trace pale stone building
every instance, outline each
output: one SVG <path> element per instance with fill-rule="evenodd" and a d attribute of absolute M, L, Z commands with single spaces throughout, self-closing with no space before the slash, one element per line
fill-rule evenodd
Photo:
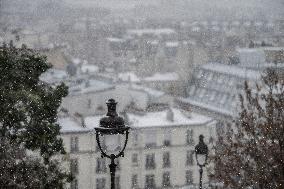
<path fill-rule="evenodd" d="M 131 126 L 130 135 L 124 157 L 119 158 L 118 165 L 118 169 L 116 173 L 116 183 L 117 189 L 121 188 L 126 189 L 137 188 L 176 188 L 198 184 L 199 180 L 199 171 L 195 161 L 194 152 L 194 147 L 198 142 L 198 136 L 202 133 L 205 137 L 205 142 L 210 146 L 214 141 L 215 131 L 214 127 L 215 123 L 211 118 L 194 113 L 186 112 L 176 108 L 170 108 L 162 111 L 138 113 L 126 113 L 125 118 L 126 122 Z M 61 133 L 70 162 L 70 169 L 74 173 L 76 178 L 69 187 L 72 189 L 106 189 L 110 188 L 110 175 L 108 165 L 110 160 L 101 158 L 101 155 L 97 147 L 94 131 L 94 127 L 98 127 L 100 116 L 93 116 L 84 118 L 83 125 L 71 117 L 60 117 L 59 123 L 62 127 Z M 204 183 L 208 183 L 207 173 L 205 170 L 204 177 Z M 123 136 L 119 141 L 123 143 Z"/>

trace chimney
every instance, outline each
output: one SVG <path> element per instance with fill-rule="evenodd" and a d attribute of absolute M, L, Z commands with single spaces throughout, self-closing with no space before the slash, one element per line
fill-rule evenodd
<path fill-rule="evenodd" d="M 173 122 L 174 120 L 174 114 L 171 108 L 169 108 L 166 113 L 166 116 L 167 120 Z"/>
<path fill-rule="evenodd" d="M 77 112 L 75 112 L 74 115 L 77 121 L 79 121 L 82 127 L 85 128 L 86 126 L 85 121 L 83 115 Z"/>

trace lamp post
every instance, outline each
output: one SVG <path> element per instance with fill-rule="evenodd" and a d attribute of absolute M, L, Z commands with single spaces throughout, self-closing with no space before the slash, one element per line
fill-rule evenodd
<path fill-rule="evenodd" d="M 199 169 L 200 175 L 200 180 L 199 189 L 202 189 L 202 182 L 203 166 L 204 168 L 207 163 L 208 153 L 208 148 L 206 144 L 204 142 L 204 137 L 205 136 L 201 135 L 199 137 L 199 142 L 195 147 L 195 155 L 197 163 L 198 167 L 199 165 L 200 171 Z"/>
<path fill-rule="evenodd" d="M 100 120 L 100 126 L 95 128 L 96 136 L 96 140 L 99 148 L 101 152 L 101 156 L 109 158 L 112 162 L 109 164 L 111 179 L 111 189 L 115 189 L 115 173 L 117 164 L 115 164 L 115 159 L 119 157 L 123 157 L 124 155 L 124 151 L 127 144 L 129 131 L 129 127 L 125 126 L 123 118 L 117 115 L 116 109 L 117 101 L 116 103 L 114 99 L 109 99 L 106 104 L 107 104 L 108 110 L 106 116 L 101 119 Z M 108 154 L 107 149 L 105 151 L 102 147 L 101 142 L 101 137 L 105 137 L 106 140 L 110 140 L 115 138 L 115 137 L 119 135 L 125 135 L 125 139 L 124 144 L 122 150 L 121 148 L 120 150 L 118 145 L 120 144 L 113 144 L 118 146 L 117 147 L 112 149 L 110 154 Z M 114 153 L 115 149 L 119 149 L 118 151 L 117 153 Z M 107 142 L 111 142 L 109 141 L 104 141 Z"/>

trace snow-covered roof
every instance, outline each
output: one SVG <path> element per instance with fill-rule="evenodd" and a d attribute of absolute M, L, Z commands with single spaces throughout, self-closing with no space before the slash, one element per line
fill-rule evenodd
<path fill-rule="evenodd" d="M 148 29 L 133 29 L 126 31 L 130 34 L 135 34 L 139 36 L 141 36 L 145 34 L 149 34 L 160 35 L 165 34 L 167 35 L 175 33 L 176 32 L 172 29 L 168 28 L 152 29 L 150 28 Z"/>
<path fill-rule="evenodd" d="M 80 125 L 74 118 L 70 117 L 62 117 L 64 118 L 59 118 L 57 122 L 61 127 L 61 132 L 70 132 L 83 131 L 87 131 L 91 130 L 89 128 L 85 128 Z"/>
<path fill-rule="evenodd" d="M 80 84 L 70 87 L 69 88 L 70 95 L 74 95 L 87 93 L 91 93 L 95 92 L 104 91 L 110 89 L 112 89 L 114 86 L 105 82 L 97 80 L 91 79 L 88 80 Z"/>
<path fill-rule="evenodd" d="M 121 81 L 125 81 L 129 82 L 127 81 L 134 82 L 140 82 L 140 78 L 133 72 L 125 72 L 123 73 L 119 73 L 118 75 L 118 79 L 120 79 Z"/>
<path fill-rule="evenodd" d="M 151 96 L 154 97 L 160 97 L 166 94 L 165 93 L 165 92 L 153 89 L 154 88 L 150 88 L 138 85 L 132 85 L 131 88 L 133 89 L 145 91 L 147 93 Z"/>
<path fill-rule="evenodd" d="M 167 114 L 168 110 L 161 111 L 157 112 L 147 112 L 144 114 L 137 114 L 127 113 L 128 121 L 132 128 L 144 128 L 167 127 L 174 127 L 192 125 L 197 125 L 208 124 L 213 119 L 196 113 L 190 113 L 190 115 L 186 115 L 186 113 L 179 109 L 173 108 L 172 110 L 173 116 L 173 120 L 167 119 Z M 77 121 L 73 118 L 69 117 L 59 118 L 58 123 L 60 124 L 62 133 L 75 132 L 88 132 L 93 130 L 94 128 L 99 126 L 99 121 L 104 116 L 89 116 L 84 119 L 84 127 Z"/>
<path fill-rule="evenodd" d="M 179 43 L 178 41 L 170 41 L 166 42 L 166 47 L 178 47 Z"/>
<path fill-rule="evenodd" d="M 148 81 L 175 81 L 179 79 L 179 77 L 177 73 L 173 72 L 169 72 L 163 73 L 158 72 L 153 75 L 149 77 L 144 78 L 143 80 Z"/>
<path fill-rule="evenodd" d="M 99 68 L 98 66 L 90 64 L 83 64 L 81 67 L 81 71 L 84 73 L 91 73 L 98 72 Z"/>
<path fill-rule="evenodd" d="M 50 69 L 46 72 L 44 73 L 40 76 L 40 80 L 48 83 L 53 83 L 60 82 L 67 78 L 68 76 L 65 70 L 53 69 L 54 68 Z"/>
<path fill-rule="evenodd" d="M 72 61 L 74 64 L 78 64 L 82 62 L 82 60 L 78 58 L 73 58 Z"/>
<path fill-rule="evenodd" d="M 234 107 L 229 109 L 224 107 L 225 106 L 221 107 L 215 106 L 209 103 L 202 102 L 194 100 L 190 98 L 180 98 L 180 101 L 186 103 L 188 103 L 194 106 L 196 106 L 202 108 L 203 108 L 216 112 L 226 115 L 233 116 L 235 110 L 233 109 Z"/>
<path fill-rule="evenodd" d="M 172 110 L 173 114 L 173 121 L 167 119 L 167 112 L 168 110 L 157 112 L 149 112 L 144 115 L 132 114 L 128 114 L 128 118 L 130 123 L 132 127 L 143 128 L 148 127 L 146 128 L 157 127 L 180 126 L 185 125 L 194 125 L 205 124 L 213 119 L 210 118 L 199 114 L 193 113 L 192 113 L 188 116 L 180 110 L 178 109 L 173 108 Z"/>
<path fill-rule="evenodd" d="M 256 79 L 260 78 L 261 75 L 259 71 L 254 70 L 243 67 L 231 65 L 227 65 L 219 63 L 209 63 L 201 66 L 204 69 L 210 70 L 212 71 L 221 73 L 230 75 L 235 76 L 242 78 L 248 78 L 256 80 Z"/>
<path fill-rule="evenodd" d="M 124 42 L 125 40 L 121 38 L 107 38 L 108 41 L 113 42 Z"/>

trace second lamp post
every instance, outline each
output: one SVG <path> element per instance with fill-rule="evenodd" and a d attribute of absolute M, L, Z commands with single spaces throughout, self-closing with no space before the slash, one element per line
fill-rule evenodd
<path fill-rule="evenodd" d="M 200 175 L 200 180 L 199 189 L 202 189 L 202 182 L 203 166 L 204 168 L 207 163 L 208 153 L 208 148 L 206 144 L 204 142 L 204 137 L 205 136 L 201 135 L 199 137 L 199 142 L 195 147 L 195 152 L 197 164 L 199 166 L 200 170 L 199 169 Z"/>
<path fill-rule="evenodd" d="M 129 129 L 129 127 L 125 126 L 123 118 L 117 115 L 116 109 L 117 101 L 116 103 L 114 99 L 109 99 L 107 102 L 108 111 L 105 117 L 103 117 L 100 121 L 100 126 L 96 128 L 95 127 L 96 136 L 96 140 L 99 148 L 101 152 L 102 157 L 106 157 L 110 159 L 111 163 L 109 164 L 111 179 L 111 189 L 115 189 L 115 176 L 116 168 L 117 164 L 115 164 L 115 159 L 119 157 L 124 156 L 124 151 L 126 147 L 128 139 Z M 124 144 L 122 148 L 120 148 L 118 140 L 112 140 L 119 136 L 117 135 L 125 135 L 125 139 Z M 102 137 L 104 137 L 104 142 L 109 144 L 114 141 L 110 150 L 107 149 L 108 145 L 102 145 L 103 142 L 101 140 Z M 113 151 L 117 151 L 116 153 Z M 110 151 L 110 153 L 107 152 Z"/>

